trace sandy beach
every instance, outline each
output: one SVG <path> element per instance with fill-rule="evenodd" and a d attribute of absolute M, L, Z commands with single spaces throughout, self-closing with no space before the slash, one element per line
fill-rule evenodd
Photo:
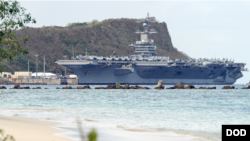
<path fill-rule="evenodd" d="M 59 124 L 47 121 L 42 121 L 33 119 L 29 119 L 17 117 L 12 117 L 4 116 L 0 115 L 0 129 L 2 129 L 5 131 L 5 135 L 12 135 L 15 139 L 17 141 L 72 141 L 72 140 L 62 137 L 54 135 L 52 134 L 66 132 L 61 130 L 51 127 Z"/>
<path fill-rule="evenodd" d="M 11 135 L 18 141 L 74 141 L 68 138 L 55 135 L 53 134 L 64 133 L 68 134 L 63 130 L 59 130 L 60 126 L 64 126 L 53 122 L 47 121 L 43 121 L 18 117 L 14 117 L 4 116 L 0 115 L 0 129 L 4 129 L 6 135 Z M 180 135 L 175 133 L 153 132 L 148 131 L 144 130 L 130 129 L 122 129 L 119 127 L 115 129 L 105 128 L 102 127 L 98 128 L 94 128 L 98 131 L 98 141 L 128 141 L 126 140 L 134 141 L 148 141 L 157 140 L 161 141 L 161 140 L 184 141 L 192 141 L 198 138 L 192 137 L 194 136 Z M 75 140 L 79 140 L 79 135 L 80 134 L 76 133 L 74 139 Z M 88 132 L 93 128 L 85 127 L 83 129 Z M 53 126 L 58 126 L 54 129 Z"/>

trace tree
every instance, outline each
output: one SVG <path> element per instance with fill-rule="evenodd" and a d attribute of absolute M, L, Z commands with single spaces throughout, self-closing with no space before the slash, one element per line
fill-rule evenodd
<path fill-rule="evenodd" d="M 0 0 L 0 17 L 1 21 L 0 26 L 0 61 L 6 60 L 9 61 L 16 59 L 16 55 L 21 54 L 28 54 L 29 50 L 21 47 L 21 42 L 29 41 L 28 40 L 28 36 L 27 36 L 17 39 L 14 31 L 25 27 L 25 24 L 32 23 L 36 23 L 36 20 L 33 18 L 31 18 L 31 14 L 26 14 L 25 12 L 25 8 L 20 6 L 20 3 L 14 0 Z M 4 71 L 4 69 L 5 68 L 0 66 L 0 72 Z"/>

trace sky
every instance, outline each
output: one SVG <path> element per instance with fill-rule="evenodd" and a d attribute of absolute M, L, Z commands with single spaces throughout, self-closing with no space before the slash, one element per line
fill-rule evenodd
<path fill-rule="evenodd" d="M 88 22 L 94 19 L 101 21 L 106 19 L 127 18 L 145 18 L 149 11 L 150 16 L 154 16 L 159 22 L 165 22 L 172 39 L 173 46 L 190 56 L 192 58 L 222 58 L 234 59 L 235 62 L 246 63 L 246 68 L 250 68 L 250 7 L 250 1 L 190 1 L 186 0 L 184 1 L 105 1 L 20 1 L 22 7 L 26 7 L 26 12 L 31 14 L 38 22 L 35 24 L 30 24 L 27 26 L 38 27 L 55 25 L 58 26 L 65 26 L 69 23 L 78 22 Z M 250 80 L 250 72 L 243 72 L 243 77 L 237 80 L 237 84 L 248 83 Z"/>

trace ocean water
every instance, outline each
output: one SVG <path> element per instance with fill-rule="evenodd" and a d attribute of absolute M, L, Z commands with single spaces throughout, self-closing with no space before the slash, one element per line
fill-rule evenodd
<path fill-rule="evenodd" d="M 78 130 L 75 125 L 75 129 L 71 125 L 76 123 L 76 116 L 81 121 L 83 126 L 88 127 L 102 127 L 116 129 L 114 128 L 124 129 L 145 130 L 164 133 L 173 132 L 182 135 L 188 135 L 197 136 L 204 140 L 221 140 L 221 128 L 222 124 L 250 124 L 250 90 L 243 89 L 231 90 L 215 89 L 217 90 L 143 90 L 100 90 L 91 89 L 87 90 L 81 89 L 75 89 L 67 90 L 54 88 L 63 86 L 42 86 L 50 89 L 42 89 L 18 90 L 12 89 L 0 90 L 0 115 L 14 116 L 44 120 L 50 120 L 66 124 L 62 128 L 70 130 L 73 132 Z M 239 84 L 238 88 L 245 87 Z M 6 86 L 10 88 L 14 86 Z M 221 88 L 223 86 L 216 86 Z"/>

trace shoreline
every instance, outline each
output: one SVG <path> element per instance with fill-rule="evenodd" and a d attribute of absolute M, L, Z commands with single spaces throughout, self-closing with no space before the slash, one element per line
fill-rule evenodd
<path fill-rule="evenodd" d="M 16 141 L 72 141 L 74 140 L 64 137 L 58 135 L 62 133 L 67 133 L 67 131 L 52 127 L 60 124 L 58 123 L 49 121 L 45 121 L 33 119 L 24 118 L 20 117 L 15 117 L 0 115 L 0 129 L 4 129 L 4 135 L 10 135 L 14 137 Z"/>
<path fill-rule="evenodd" d="M 77 127 L 74 125 L 78 125 L 75 123 L 65 124 L 60 122 L 54 121 L 47 121 L 20 117 L 16 117 L 0 115 L 0 129 L 3 129 L 5 134 L 3 135 L 11 135 L 18 141 L 71 141 L 80 140 L 80 139 Z M 202 139 L 196 136 L 189 135 L 185 134 L 180 134 L 173 132 L 163 132 L 146 130 L 138 129 L 127 129 L 120 126 L 114 128 L 110 128 L 99 126 L 96 124 L 92 124 L 91 120 L 86 122 L 91 124 L 88 125 L 84 124 L 79 124 L 82 126 L 85 136 L 93 129 L 97 130 L 98 136 L 98 141 L 128 141 L 126 140 L 135 141 L 148 141 L 157 140 L 161 141 L 165 140 L 178 141 L 192 141 L 198 139 Z"/>

